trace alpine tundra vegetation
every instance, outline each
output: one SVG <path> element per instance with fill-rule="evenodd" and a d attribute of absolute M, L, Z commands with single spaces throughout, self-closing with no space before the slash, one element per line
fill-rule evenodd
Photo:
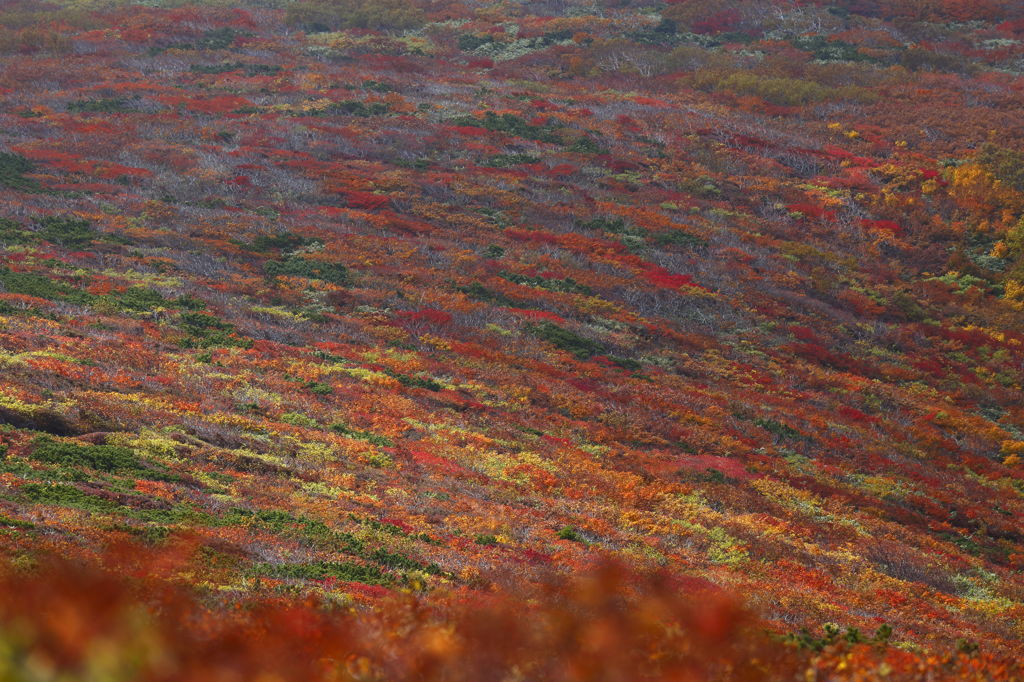
<path fill-rule="evenodd" d="M 736 680 L 1024 680 L 1024 2 L 1007 0 L 0 0 L 0 680 L 18 682 L 240 681 L 665 682 Z"/>

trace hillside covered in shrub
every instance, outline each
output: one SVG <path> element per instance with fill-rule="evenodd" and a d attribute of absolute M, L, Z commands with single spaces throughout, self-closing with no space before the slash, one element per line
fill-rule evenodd
<path fill-rule="evenodd" d="M 113 0 L 10 0 L 0 3 L 0 672 L 8 680 L 385 680 L 1024 679 L 1024 603 L 1024 8 L 1013 0 L 473 0 L 260 0 L 124 3 Z"/>

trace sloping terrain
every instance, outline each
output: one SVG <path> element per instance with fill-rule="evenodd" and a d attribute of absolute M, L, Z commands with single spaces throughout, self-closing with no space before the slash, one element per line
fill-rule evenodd
<path fill-rule="evenodd" d="M 526 593 L 612 557 L 642 574 L 659 571 L 685 591 L 727 591 L 771 631 L 813 650 L 824 624 L 883 634 L 911 671 L 953 655 L 1013 678 L 997 661 L 1021 656 L 1024 619 L 1024 15 L 1014 2 L 658 3 L 361 3 L 307 1 L 175 8 L 5 2 L 0 20 L 0 551 L 22 572 L 49 554 L 112 564 L 109 545 L 134 541 L 138 555 L 176 554 L 162 582 L 194 587 L 208 602 L 311 597 L 368 611 L 397 595 Z"/>

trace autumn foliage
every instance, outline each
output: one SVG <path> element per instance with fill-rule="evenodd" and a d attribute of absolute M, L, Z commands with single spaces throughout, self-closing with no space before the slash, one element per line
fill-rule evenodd
<path fill-rule="evenodd" d="M 1024 8 L 1011 0 L 666 1 L 216 0 L 195 3 L 53 0 L 0 2 L 0 666 L 0 679 L 493 680 L 1021 679 L 1024 585 Z"/>

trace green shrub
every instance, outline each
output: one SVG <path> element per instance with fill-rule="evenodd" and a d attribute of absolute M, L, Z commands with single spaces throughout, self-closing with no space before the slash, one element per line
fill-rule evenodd
<path fill-rule="evenodd" d="M 177 308 L 190 311 L 198 311 L 206 308 L 206 302 L 190 295 L 182 295 L 175 299 L 174 300 L 174 306 Z"/>
<path fill-rule="evenodd" d="M 576 542 L 585 543 L 586 541 L 578 530 L 571 526 L 565 526 L 558 531 L 557 535 L 559 539 L 567 540 Z"/>
<path fill-rule="evenodd" d="M 0 529 L 7 529 L 30 530 L 34 528 L 34 524 L 27 522 L 11 518 L 0 514 Z"/>
<path fill-rule="evenodd" d="M 609 150 L 592 137 L 588 136 L 583 136 L 573 142 L 568 148 L 568 150 L 575 153 L 590 154 L 608 154 Z"/>
<path fill-rule="evenodd" d="M 670 245 L 681 246 L 691 248 L 703 248 L 708 246 L 708 242 L 704 239 L 688 233 L 682 230 L 670 230 L 656 233 L 651 237 L 655 243 L 663 246 Z"/>
<path fill-rule="evenodd" d="M 64 283 L 53 280 L 45 276 L 32 273 L 16 272 L 0 266 L 0 289 L 9 293 L 31 296 L 48 300 L 59 300 L 83 304 L 87 304 L 95 298 L 86 292 L 74 288 Z"/>
<path fill-rule="evenodd" d="M 492 157 L 483 164 L 488 167 L 502 168 L 506 168 L 518 165 L 538 163 L 541 159 L 533 154 L 499 154 Z"/>
<path fill-rule="evenodd" d="M 115 302 L 118 307 L 126 311 L 147 312 L 153 310 L 154 308 L 165 307 L 168 302 L 159 292 L 153 289 L 146 287 L 136 286 L 138 287 L 131 287 L 121 294 L 116 297 Z"/>
<path fill-rule="evenodd" d="M 214 50 L 226 49 L 232 46 L 236 39 L 247 34 L 230 27 L 223 27 L 207 31 L 196 41 L 195 48 L 201 50 L 207 49 Z"/>
<path fill-rule="evenodd" d="M 847 628 L 844 634 L 837 625 L 828 623 L 823 626 L 823 635 L 819 637 L 814 635 L 806 628 L 802 628 L 796 633 L 786 635 L 782 638 L 784 642 L 802 649 L 807 649 L 817 652 L 822 652 L 825 648 L 841 642 L 852 644 L 859 644 L 868 643 L 883 646 L 887 645 L 893 633 L 892 628 L 886 624 L 881 625 L 872 637 L 867 637 L 854 627 Z"/>
<path fill-rule="evenodd" d="M 282 250 L 293 249 L 305 246 L 315 241 L 290 232 L 270 235 L 258 235 L 248 247 L 249 250 L 257 252 L 263 253 L 278 249 Z"/>
<path fill-rule="evenodd" d="M 352 285 L 352 278 L 348 269 L 342 264 L 308 259 L 301 256 L 293 255 L 282 261 L 268 261 L 265 266 L 265 271 L 270 277 L 282 276 L 301 277 L 309 279 L 317 279 L 342 286 Z"/>
<path fill-rule="evenodd" d="M 458 290 L 475 300 L 495 305 L 510 307 L 524 307 L 524 304 L 513 299 L 498 292 L 491 291 L 478 282 L 473 282 L 472 284 L 462 287 L 458 287 Z"/>
<path fill-rule="evenodd" d="M 128 100 L 120 98 L 104 98 L 106 99 L 84 100 L 79 100 L 68 103 L 67 108 L 67 112 L 90 113 L 122 113 L 135 111 Z"/>
<path fill-rule="evenodd" d="M 295 412 L 288 412 L 280 416 L 281 421 L 296 426 L 314 428 L 318 427 L 318 422 L 314 419 L 303 414 Z"/>
<path fill-rule="evenodd" d="M 474 51 L 485 45 L 494 42 L 494 36 L 487 34 L 482 35 L 472 34 L 461 34 L 457 41 L 458 47 L 461 51 L 470 52 Z"/>
<path fill-rule="evenodd" d="M 299 0 L 288 7 L 285 17 L 286 24 L 312 32 L 351 29 L 402 30 L 418 28 L 425 23 L 426 18 L 423 12 L 408 0 Z"/>
<path fill-rule="evenodd" d="M 592 340 L 580 336 L 571 331 L 546 321 L 528 328 L 530 332 L 535 336 L 550 343 L 560 349 L 569 352 L 581 360 L 603 352 L 603 346 Z"/>
<path fill-rule="evenodd" d="M 454 125 L 480 127 L 491 131 L 503 133 L 514 136 L 543 142 L 558 143 L 559 138 L 551 127 L 534 125 L 530 124 L 524 119 L 514 114 L 506 113 L 499 115 L 489 111 L 481 118 L 469 116 L 457 117 L 450 122 Z"/>
<path fill-rule="evenodd" d="M 252 340 L 239 336 L 234 325 L 223 321 L 209 314 L 189 311 L 180 314 L 180 321 L 183 329 L 187 335 L 181 344 L 185 348 L 236 347 L 248 348 L 252 346 Z"/>
<path fill-rule="evenodd" d="M 47 241 L 68 248 L 81 248 L 91 243 L 96 235 L 94 228 L 87 220 L 64 216 L 48 216 L 37 220 L 40 228 L 37 232 L 38 236 Z"/>
<path fill-rule="evenodd" d="M 367 441 L 372 444 L 382 447 L 393 447 L 393 441 L 385 436 L 380 435 L 367 431 L 363 431 L 355 429 L 343 423 L 334 423 L 329 428 L 336 433 Z"/>
<path fill-rule="evenodd" d="M 225 62 L 225 63 L 213 65 L 202 65 L 194 64 L 190 66 L 190 71 L 199 74 L 221 74 L 236 71 L 243 71 L 247 76 L 274 75 L 278 74 L 282 69 L 280 65 L 257 64 L 249 64 L 237 62 Z"/>
<path fill-rule="evenodd" d="M 82 444 L 57 441 L 47 438 L 39 438 L 29 458 L 40 462 L 68 466 L 80 466 L 100 471 L 109 472 L 135 471 L 142 468 L 142 463 L 132 449 L 117 446 Z"/>
<path fill-rule="evenodd" d="M 337 550 L 341 550 L 354 554 L 360 554 L 363 550 L 363 543 L 351 534 L 335 530 L 320 521 L 303 516 L 294 516 L 286 512 L 276 509 L 253 511 L 236 507 L 231 509 L 218 520 L 221 525 L 257 526 L 271 532 L 305 540 L 317 546 Z"/>
<path fill-rule="evenodd" d="M 739 95 L 754 95 L 763 99 L 772 104 L 783 106 L 801 106 L 818 102 L 837 99 L 868 103 L 877 100 L 877 95 L 865 88 L 856 86 L 828 87 L 816 82 L 797 78 L 775 77 L 764 76 L 747 71 L 724 72 L 713 70 L 699 71 L 692 76 L 692 83 L 699 89 L 732 92 Z"/>
<path fill-rule="evenodd" d="M 368 558 L 388 568 L 394 569 L 413 570 L 417 570 L 435 575 L 440 573 L 440 568 L 433 564 L 425 564 L 400 554 L 389 552 L 383 549 L 377 549 L 370 554 Z"/>
<path fill-rule="evenodd" d="M 391 371 L 392 370 L 385 370 L 386 373 L 399 381 L 404 386 L 408 387 L 421 388 L 435 392 L 443 390 L 443 386 L 433 379 L 407 375 Z"/>
<path fill-rule="evenodd" d="M 1024 153 L 1008 148 L 997 145 L 991 142 L 986 142 L 982 146 L 977 158 L 978 162 L 990 172 L 999 180 L 1019 191 L 1024 192 Z"/>
<path fill-rule="evenodd" d="M 794 47 L 803 51 L 811 52 L 817 61 L 871 61 L 875 59 L 860 51 L 857 45 L 822 35 L 803 35 L 790 40 Z"/>
<path fill-rule="evenodd" d="M 577 227 L 587 230 L 605 232 L 609 232 L 615 234 L 621 234 L 631 232 L 630 227 L 624 219 L 620 217 L 609 218 L 607 217 L 599 217 L 586 221 L 577 221 Z"/>
<path fill-rule="evenodd" d="M 802 438 L 800 432 L 786 424 L 770 418 L 764 419 L 758 418 L 753 421 L 758 426 L 781 438 L 797 439 Z"/>
<path fill-rule="evenodd" d="M 488 534 L 484 534 L 475 536 L 475 543 L 479 545 L 490 546 L 497 545 L 498 543 L 496 536 Z"/>
<path fill-rule="evenodd" d="M 611 362 L 625 370 L 633 372 L 639 371 L 644 366 L 640 362 L 632 359 L 613 355 L 608 357 Z"/>
<path fill-rule="evenodd" d="M 379 93 L 385 93 L 394 92 L 395 88 L 391 85 L 387 83 L 375 80 L 366 80 L 361 84 L 364 89 Z"/>
<path fill-rule="evenodd" d="M 256 567 L 256 572 L 279 578 L 314 580 L 322 580 L 327 578 L 369 584 L 386 585 L 392 581 L 377 567 L 347 562 L 321 562 L 273 565 L 266 564 Z"/>
<path fill-rule="evenodd" d="M 102 513 L 114 513 L 123 507 L 115 502 L 88 494 L 73 486 L 65 484 L 41 484 L 31 483 L 23 485 L 19 489 L 20 493 L 28 500 L 35 503 L 76 508 Z"/>
<path fill-rule="evenodd" d="M 29 192 L 40 190 L 39 185 L 33 180 L 24 177 L 24 175 L 33 171 L 34 167 L 31 161 L 19 155 L 0 151 L 0 187 Z"/>
<path fill-rule="evenodd" d="M 390 112 L 390 106 L 385 102 L 374 102 L 368 103 L 357 100 L 347 100 L 334 103 L 324 111 L 324 113 L 349 115 L 361 117 L 366 117 L 384 115 Z"/>
<path fill-rule="evenodd" d="M 578 293 L 592 296 L 593 292 L 588 286 L 577 283 L 574 279 L 570 278 L 561 279 L 553 278 L 546 278 L 538 276 L 530 276 L 502 271 L 498 274 L 503 278 L 517 284 L 545 289 L 551 291 L 567 293 Z"/>
<path fill-rule="evenodd" d="M 38 239 L 35 234 L 25 229 L 23 225 L 13 220 L 5 218 L 0 218 L 0 243 L 22 245 L 32 243 Z"/>
<path fill-rule="evenodd" d="M 317 395 L 328 395 L 333 393 L 333 387 L 328 384 L 320 382 L 309 382 L 305 385 L 311 392 Z"/>

